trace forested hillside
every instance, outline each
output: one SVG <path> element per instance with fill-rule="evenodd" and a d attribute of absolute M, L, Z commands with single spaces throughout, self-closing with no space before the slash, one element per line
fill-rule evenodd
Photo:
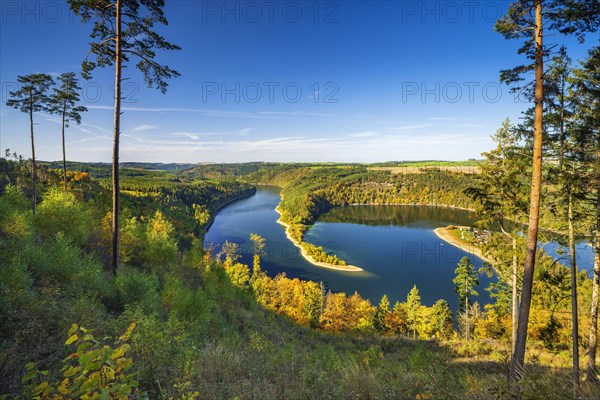
<path fill-rule="evenodd" d="M 239 264 L 237 246 L 229 243 L 217 254 L 206 254 L 197 238 L 217 208 L 228 200 L 251 192 L 251 187 L 231 180 L 189 182 L 186 176 L 127 171 L 123 184 L 124 211 L 122 267 L 112 276 L 107 255 L 110 251 L 107 196 L 103 181 L 78 172 L 70 172 L 68 192 L 53 186 L 60 183 L 60 172 L 50 169 L 41 184 L 41 199 L 35 218 L 24 193 L 29 183 L 27 170 L 20 169 L 18 161 L 4 160 L 1 208 L 2 284 L 2 393 L 32 397 L 37 393 L 62 397 L 61 393 L 83 393 L 82 381 L 90 391 L 101 386 L 90 377 L 109 368 L 125 373 L 105 376 L 102 387 L 143 397 L 206 398 L 240 397 L 259 398 L 306 396 L 318 398 L 438 398 L 491 397 L 506 392 L 505 363 L 509 356 L 510 315 L 505 285 L 495 286 L 496 303 L 482 310 L 475 304 L 471 318 L 471 342 L 465 346 L 460 338 L 464 325 L 453 326 L 454 317 L 444 299 L 429 307 L 423 306 L 416 286 L 405 301 L 390 305 L 385 296 L 377 306 L 355 294 L 331 293 L 319 283 L 271 276 L 260 268 L 261 238 L 256 238 L 254 266 Z M 522 386 L 522 390 L 552 398 L 560 398 L 568 373 L 559 368 L 568 365 L 568 324 L 566 303 L 559 301 L 569 289 L 556 284 L 569 272 L 547 260 L 540 264 L 535 317 L 530 328 L 533 341 L 530 359 L 540 366 L 531 371 L 539 378 Z M 350 183 L 348 193 L 358 193 L 358 187 L 373 187 L 372 182 L 406 182 L 395 176 L 353 168 L 283 168 L 282 174 L 299 177 L 317 191 L 325 194 L 329 180 Z M 582 309 L 588 307 L 590 282 L 581 276 Z M 437 178 L 437 172 L 415 175 L 414 187 Z M 451 198 L 448 194 L 430 190 L 430 198 Z M 96 354 L 104 346 L 108 359 L 100 360 Z M 82 375 L 84 367 L 93 375 Z"/>

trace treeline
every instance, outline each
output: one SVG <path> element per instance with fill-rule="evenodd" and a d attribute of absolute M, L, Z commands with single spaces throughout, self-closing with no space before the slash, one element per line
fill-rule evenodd
<path fill-rule="evenodd" d="M 434 170 L 425 173 L 415 174 L 394 174 L 383 171 L 372 171 L 356 176 L 347 177 L 341 180 L 335 180 L 314 192 L 316 196 L 326 199 L 330 204 L 335 206 L 353 204 L 373 204 L 377 205 L 394 204 L 421 204 L 467 208 L 472 208 L 474 204 L 471 199 L 464 195 L 464 191 L 472 181 L 472 174 L 466 174 Z"/>
<path fill-rule="evenodd" d="M 280 274 L 275 277 L 269 277 L 261 268 L 260 257 L 265 240 L 255 235 L 250 235 L 255 244 L 255 251 L 252 272 L 248 266 L 238 262 L 240 257 L 238 244 L 225 242 L 217 256 L 232 283 L 239 288 L 250 291 L 258 303 L 267 309 L 288 317 L 299 325 L 318 329 L 330 333 L 351 333 L 365 335 L 379 334 L 392 336 L 407 335 L 428 339 L 433 338 L 451 338 L 454 334 L 453 325 L 453 315 L 446 300 L 439 300 L 431 307 L 422 306 L 418 290 L 415 286 L 408 295 L 406 303 L 398 302 L 391 308 L 387 295 L 383 296 L 378 306 L 373 306 L 368 299 L 363 299 L 357 292 L 350 296 L 343 293 L 334 293 L 326 290 L 323 283 L 288 278 L 285 274 Z"/>

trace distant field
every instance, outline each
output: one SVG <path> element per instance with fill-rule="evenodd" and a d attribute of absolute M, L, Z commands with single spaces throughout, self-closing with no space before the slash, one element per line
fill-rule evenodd
<path fill-rule="evenodd" d="M 402 166 L 378 167 L 369 167 L 370 170 L 374 170 L 389 171 L 395 174 L 411 174 L 422 173 L 436 169 L 447 171 L 456 172 L 476 174 L 480 172 L 478 165 L 404 165 Z"/>
<path fill-rule="evenodd" d="M 403 161 L 391 161 L 379 163 L 373 163 L 369 165 L 376 167 L 388 167 L 411 166 L 426 167 L 449 166 L 475 166 L 479 164 L 483 160 L 468 159 L 470 160 L 458 161 L 436 160 Z"/>

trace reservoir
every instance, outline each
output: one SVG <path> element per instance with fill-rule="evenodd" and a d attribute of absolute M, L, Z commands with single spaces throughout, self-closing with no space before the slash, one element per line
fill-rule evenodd
<path fill-rule="evenodd" d="M 255 233 L 265 238 L 265 255 L 262 259 L 262 268 L 272 277 L 284 272 L 288 277 L 323 282 L 328 290 L 350 294 L 357 292 L 377 306 L 382 294 L 387 294 L 392 305 L 398 300 L 405 301 L 408 292 L 416 283 L 424 305 L 430 306 L 438 299 L 446 299 L 454 311 L 458 309 L 458 296 L 454 290 L 453 278 L 457 264 L 463 256 L 468 256 L 477 270 L 484 265 L 482 260 L 448 244 L 436 236 L 434 229 L 451 225 L 472 225 L 476 219 L 475 215 L 467 211 L 447 208 L 424 206 L 354 206 L 335 208 L 323 215 L 305 234 L 305 241 L 322 246 L 350 264 L 363 268 L 363 272 L 345 272 L 314 266 L 303 258 L 297 248 L 287 239 L 283 227 L 276 222 L 279 217 L 275 209 L 280 201 L 279 188 L 260 186 L 255 195 L 235 202 L 225 207 L 219 212 L 205 237 L 204 246 L 216 254 L 225 241 L 234 242 L 240 246 L 242 255 L 241 262 L 252 266 L 252 245 L 249 239 L 250 233 Z M 476 289 L 479 295 L 471 299 L 482 305 L 491 302 L 488 292 L 484 290 L 493 279 L 482 273 L 480 277 L 480 284 Z"/>

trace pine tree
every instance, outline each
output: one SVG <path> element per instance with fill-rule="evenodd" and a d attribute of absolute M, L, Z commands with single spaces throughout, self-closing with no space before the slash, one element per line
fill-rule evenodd
<path fill-rule="evenodd" d="M 18 82 L 21 86 L 20 89 L 9 93 L 9 98 L 7 102 L 7 106 L 20 110 L 21 112 L 29 114 L 30 128 L 30 136 L 32 152 L 33 203 L 32 207 L 34 216 L 36 212 L 37 196 L 37 167 L 35 153 L 34 130 L 33 113 L 38 112 L 47 112 L 50 108 L 50 99 L 47 93 L 54 82 L 51 76 L 47 74 L 30 74 L 32 75 L 20 76 L 17 77 Z"/>
<path fill-rule="evenodd" d="M 478 212 L 481 217 L 481 224 L 486 227 L 491 227 L 498 224 L 502 233 L 511 243 L 511 253 L 501 253 L 501 256 L 507 255 L 507 259 L 499 258 L 494 266 L 506 281 L 510 282 L 512 291 L 512 320 L 511 341 L 513 350 L 516 339 L 517 318 L 519 292 L 518 275 L 518 247 L 519 223 L 526 223 L 527 207 L 526 193 L 528 186 L 526 179 L 527 163 L 527 156 L 519 141 L 519 133 L 507 118 L 492 138 L 497 144 L 497 148 L 484 154 L 485 160 L 479 165 L 481 173 L 476 177 L 478 185 L 465 191 L 478 202 Z M 506 271 L 505 264 L 511 264 L 511 272 Z"/>
<path fill-rule="evenodd" d="M 549 180 L 558 190 L 553 191 L 550 210 L 556 215 L 558 221 L 565 221 L 561 226 L 562 230 L 566 225 L 567 235 L 567 243 L 569 250 L 569 260 L 571 284 L 572 346 L 572 373 L 575 394 L 577 392 L 580 378 L 579 367 L 579 329 L 577 279 L 578 273 L 576 259 L 576 222 L 581 220 L 578 209 L 587 189 L 580 178 L 585 175 L 587 167 L 581 160 L 585 158 L 581 152 L 583 148 L 576 142 L 573 129 L 573 101 L 571 83 L 571 61 L 567 54 L 565 46 L 554 56 L 549 64 L 546 82 L 546 128 L 550 137 L 549 156 L 557 161 L 549 164 Z"/>
<path fill-rule="evenodd" d="M 413 338 L 417 338 L 416 337 L 417 326 L 419 321 L 419 311 L 421 307 L 421 298 L 418 290 L 415 284 L 410 291 L 407 296 L 406 306 L 408 327 L 413 331 Z"/>
<path fill-rule="evenodd" d="M 468 257 L 464 257 L 458 262 L 458 267 L 455 271 L 456 276 L 453 280 L 455 287 L 455 291 L 459 296 L 460 309 L 464 311 L 466 322 L 466 340 L 469 340 L 469 296 L 478 296 L 477 292 L 474 288 L 479 285 L 479 276 L 473 265 Z"/>
<path fill-rule="evenodd" d="M 91 35 L 96 40 L 90 44 L 90 50 L 82 65 L 82 76 L 88 80 L 96 67 L 115 66 L 114 129 L 112 167 L 112 192 L 113 196 L 112 217 L 112 270 L 115 275 L 119 262 L 119 224 L 120 210 L 119 156 L 122 89 L 122 69 L 133 57 L 138 59 L 136 66 L 141 71 L 148 86 L 158 88 L 164 93 L 167 88 L 167 79 L 179 76 L 178 72 L 154 61 L 156 50 L 179 50 L 179 47 L 167 41 L 153 29 L 156 23 L 168 25 L 163 10 L 165 0 L 117 0 L 113 3 L 107 0 L 68 0 L 69 5 L 75 14 L 81 17 L 83 22 L 93 22 L 94 26 Z M 90 60 L 89 55 L 94 55 L 96 59 Z"/>
<path fill-rule="evenodd" d="M 381 299 L 376 312 L 374 316 L 374 324 L 375 328 L 379 334 L 383 334 L 387 333 L 386 318 L 390 311 L 390 303 L 388 298 L 386 294 L 384 294 Z"/>
<path fill-rule="evenodd" d="M 581 150 L 582 161 L 587 167 L 587 172 L 582 175 L 582 186 L 587 189 L 587 195 L 585 199 L 593 211 L 592 246 L 595 253 L 592 281 L 592 293 L 590 315 L 590 326 L 588 352 L 587 380 L 593 382 L 598 380 L 596 367 L 598 316 L 600 297 L 600 46 L 591 48 L 587 59 L 582 63 L 581 67 L 574 70 L 573 88 L 574 94 L 574 112 L 576 116 L 571 127 L 574 138 Z"/>
<path fill-rule="evenodd" d="M 50 111 L 52 113 L 61 115 L 61 128 L 62 145 L 63 167 L 63 176 L 64 190 L 67 191 L 67 174 L 66 161 L 65 138 L 65 129 L 72 122 L 79 124 L 81 123 L 81 113 L 86 112 L 88 108 L 76 105 L 80 101 L 79 92 L 81 89 L 78 85 L 76 74 L 71 72 L 61 74 L 58 78 L 60 84 L 60 88 L 54 88 L 54 92 L 50 99 L 52 105 Z"/>
<path fill-rule="evenodd" d="M 440 299 L 433 304 L 431 312 L 435 319 L 434 324 L 434 332 L 438 338 L 445 338 L 449 337 L 452 331 L 453 316 L 449 305 L 446 300 Z"/>

